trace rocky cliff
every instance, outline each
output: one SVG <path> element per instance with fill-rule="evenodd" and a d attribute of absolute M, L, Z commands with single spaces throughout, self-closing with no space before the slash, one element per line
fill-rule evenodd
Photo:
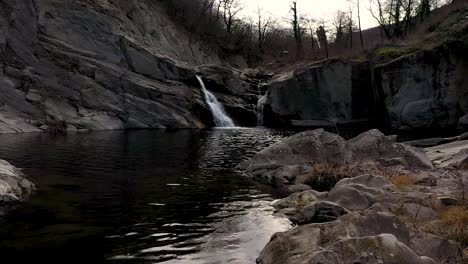
<path fill-rule="evenodd" d="M 468 130 L 468 85 L 466 78 L 468 71 L 468 59 L 467 55 L 468 45 L 468 10 L 462 8 L 451 13 L 438 24 L 434 25 L 429 36 L 418 36 L 418 42 L 410 46 L 387 46 L 368 53 L 367 57 L 355 60 L 333 59 L 318 62 L 285 72 L 277 74 L 269 84 L 266 103 L 264 109 L 265 125 L 274 127 L 287 126 L 320 127 L 374 120 L 379 127 L 386 130 L 434 132 L 461 130 Z"/>
<path fill-rule="evenodd" d="M 215 48 L 210 49 L 198 42 L 184 29 L 175 24 L 166 14 L 159 1 L 111 0 L 0 0 L 0 105 L 0 133 L 87 129 L 94 130 L 137 128 L 193 128 L 203 126 L 211 121 L 210 113 L 200 96 L 199 86 L 195 79 L 196 65 L 222 63 Z M 230 91 L 222 91 L 226 96 L 228 102 Z M 238 100 L 237 106 L 247 103 L 242 100 Z"/>
<path fill-rule="evenodd" d="M 327 60 L 302 67 L 295 70 L 277 75 L 268 86 L 268 90 L 264 117 L 264 124 L 270 126 L 283 126 L 287 125 L 302 126 L 325 126 L 343 122 L 349 122 L 372 117 L 373 92 L 367 63 L 354 63 L 341 60 Z"/>
<path fill-rule="evenodd" d="M 464 130 L 468 129 L 468 83 L 466 77 L 468 73 L 468 57 L 466 53 L 468 42 L 459 47 L 452 45 L 426 51 L 420 51 L 401 57 L 396 60 L 376 66 L 376 87 L 380 94 L 381 103 L 385 106 L 384 112 L 391 128 L 401 130 L 420 130 L 429 129 L 433 130 L 456 129 Z"/>

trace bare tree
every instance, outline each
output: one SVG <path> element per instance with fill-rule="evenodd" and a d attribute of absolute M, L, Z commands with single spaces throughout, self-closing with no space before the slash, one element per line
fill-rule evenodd
<path fill-rule="evenodd" d="M 404 10 L 403 0 L 370 0 L 370 10 L 372 15 L 376 20 L 385 34 L 388 39 L 392 39 L 394 37 L 402 37 L 404 32 L 402 25 L 404 25 L 405 16 L 401 16 Z M 377 11 L 374 10 L 377 9 Z"/>
<path fill-rule="evenodd" d="M 243 8 L 238 0 L 222 0 L 223 12 L 224 23 L 226 27 L 226 31 L 229 33 L 232 33 L 233 25 L 236 20 L 236 18 L 239 13 Z"/>
<path fill-rule="evenodd" d="M 298 14 L 297 2 L 293 2 L 291 7 L 291 11 L 293 14 L 293 18 L 292 23 L 293 27 L 294 37 L 296 44 L 296 56 L 299 57 L 301 53 L 302 47 L 302 41 L 301 32 L 302 32 Z"/>
<path fill-rule="evenodd" d="M 362 30 L 361 21 L 361 11 L 360 6 L 361 8 L 360 2 L 361 4 L 360 0 L 348 0 L 349 3 L 353 4 L 356 8 L 357 10 L 358 26 L 360 38 L 361 48 L 364 49 L 364 42 Z"/>
<path fill-rule="evenodd" d="M 354 41 L 353 38 L 354 32 L 353 28 L 354 24 L 353 17 L 353 11 L 351 7 L 350 7 L 348 12 L 347 25 L 347 37 L 346 44 L 347 44 L 349 40 L 350 45 L 349 46 L 352 51 L 353 48 Z M 347 46 L 348 45 L 345 45 L 345 49 Z"/>
<path fill-rule="evenodd" d="M 317 35 L 321 48 L 324 48 L 326 53 L 326 56 L 328 59 L 329 55 L 328 46 L 328 42 L 327 33 L 323 24 L 322 22 L 322 25 L 319 26 L 317 30 Z"/>
<path fill-rule="evenodd" d="M 266 17 L 263 16 L 263 10 L 259 7 L 257 7 L 257 15 L 258 19 L 257 21 L 258 41 L 258 48 L 262 51 L 263 51 L 263 47 L 266 40 L 266 35 L 269 27 L 272 21 L 271 13 Z"/>
<path fill-rule="evenodd" d="M 316 45 L 316 41 L 314 36 L 315 32 L 314 27 L 315 29 L 316 21 L 316 20 L 312 18 L 304 19 L 305 23 L 306 22 L 308 28 L 311 45 L 312 52 L 315 53 Z"/>
<path fill-rule="evenodd" d="M 340 43 L 344 43 L 345 39 L 345 29 L 347 22 L 346 23 L 347 18 L 347 14 L 344 12 L 340 10 L 338 10 L 335 14 L 332 23 L 335 28 L 335 43 L 340 44 Z"/>

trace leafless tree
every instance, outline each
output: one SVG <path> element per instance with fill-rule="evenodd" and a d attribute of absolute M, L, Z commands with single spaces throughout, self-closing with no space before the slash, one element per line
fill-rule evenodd
<path fill-rule="evenodd" d="M 301 53 L 302 47 L 302 38 L 301 33 L 302 31 L 299 19 L 298 11 L 297 2 L 292 2 L 291 9 L 292 14 L 293 16 L 292 23 L 293 27 L 294 37 L 296 44 L 296 53 L 297 57 L 299 57 Z"/>
<path fill-rule="evenodd" d="M 348 2 L 355 6 L 357 10 L 358 26 L 360 38 L 361 48 L 364 49 L 364 42 L 362 30 L 361 21 L 361 1 L 359 0 L 348 0 Z"/>
<path fill-rule="evenodd" d="M 224 23 L 226 27 L 226 31 L 231 34 L 233 29 L 233 25 L 239 12 L 243 10 L 242 6 L 238 0 L 222 0 L 223 13 L 223 17 Z"/>
<path fill-rule="evenodd" d="M 326 53 L 326 57 L 328 58 L 329 56 L 328 43 L 327 32 L 325 28 L 324 23 L 321 23 L 323 24 L 319 26 L 317 30 L 317 35 L 321 48 L 324 48 Z"/>
<path fill-rule="evenodd" d="M 258 21 L 257 19 L 258 43 L 258 47 L 260 51 L 263 51 L 265 40 L 266 42 L 266 35 L 269 28 L 271 24 L 272 20 L 271 13 L 266 16 L 264 16 L 263 8 L 262 10 L 260 7 L 257 7 L 257 15 Z"/>
<path fill-rule="evenodd" d="M 344 11 L 338 10 L 335 14 L 332 23 L 335 28 L 335 43 L 339 44 L 344 43 L 345 39 L 345 32 L 347 25 L 347 15 Z"/>

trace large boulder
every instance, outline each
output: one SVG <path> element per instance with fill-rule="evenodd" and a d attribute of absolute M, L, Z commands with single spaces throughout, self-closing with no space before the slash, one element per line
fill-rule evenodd
<path fill-rule="evenodd" d="M 2 212 L 2 206 L 4 206 L 13 203 L 21 202 L 31 194 L 35 188 L 33 183 L 24 178 L 20 170 L 4 160 L 0 160 L 0 215 Z"/>
<path fill-rule="evenodd" d="M 419 239 L 417 245 L 410 242 L 410 233 L 406 226 L 395 216 L 387 213 L 368 210 L 361 213 L 354 213 L 343 216 L 335 221 L 322 224 L 310 224 L 297 227 L 291 230 L 273 235 L 272 239 L 263 250 L 257 260 L 259 264 L 332 263 L 352 264 L 357 263 L 373 263 L 377 264 L 384 263 L 406 264 L 421 263 L 437 263 L 433 260 L 443 261 L 437 254 L 431 253 L 434 258 L 424 257 L 421 252 L 429 253 L 426 249 L 430 247 L 436 252 L 449 248 L 445 242 L 432 242 L 433 237 L 420 237 L 430 245 L 425 248 L 419 243 L 423 242 Z M 459 252 L 456 248 L 450 248 L 450 252 Z"/>
<path fill-rule="evenodd" d="M 276 168 L 284 166 L 297 165 L 306 166 L 315 163 L 346 163 L 347 159 L 346 146 L 346 140 L 335 134 L 327 132 L 322 129 L 302 132 L 285 139 L 261 151 L 249 160 L 243 162 L 238 166 L 248 172 L 253 172 L 257 170 L 264 169 Z"/>
<path fill-rule="evenodd" d="M 347 166 L 358 170 L 363 173 L 388 168 L 396 168 L 412 171 L 417 170 L 429 170 L 433 168 L 432 163 L 423 150 L 404 144 L 396 142 L 394 137 L 386 136 L 377 130 L 371 130 L 347 141 L 338 135 L 327 132 L 322 129 L 318 129 L 299 133 L 283 140 L 261 151 L 250 159 L 241 163 L 238 167 L 261 181 L 277 186 L 299 183 L 298 176 L 310 171 L 315 164 L 323 164 L 341 166 Z"/>
<path fill-rule="evenodd" d="M 350 210 L 363 210 L 368 208 L 378 201 L 378 197 L 387 194 L 396 189 L 392 183 L 391 183 L 385 178 L 381 176 L 376 176 L 368 174 L 369 175 L 364 175 L 353 178 L 344 179 L 338 182 L 332 190 L 328 193 L 327 200 L 338 204 Z"/>

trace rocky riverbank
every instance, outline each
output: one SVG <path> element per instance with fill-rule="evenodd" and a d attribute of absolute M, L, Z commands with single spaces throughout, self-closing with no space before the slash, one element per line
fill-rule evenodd
<path fill-rule="evenodd" d="M 275 234 L 256 261 L 263 264 L 278 263 L 413 263 L 463 263 L 463 249 L 467 246 L 468 230 L 466 229 L 468 212 L 465 194 L 468 189 L 468 142 L 461 137 L 453 142 L 424 149 L 396 142 L 396 137 L 385 135 L 374 129 L 347 141 L 339 136 L 320 129 L 297 134 L 263 150 L 251 159 L 240 164 L 240 168 L 253 177 L 293 194 L 275 203 L 277 214 L 288 218 L 298 226 L 287 232 Z"/>
<path fill-rule="evenodd" d="M 6 161 L 0 159 L 0 219 L 4 216 L 6 212 L 13 208 L 19 203 L 23 202 L 34 191 L 35 187 L 33 183 L 26 179 L 20 170 L 12 165 Z"/>

